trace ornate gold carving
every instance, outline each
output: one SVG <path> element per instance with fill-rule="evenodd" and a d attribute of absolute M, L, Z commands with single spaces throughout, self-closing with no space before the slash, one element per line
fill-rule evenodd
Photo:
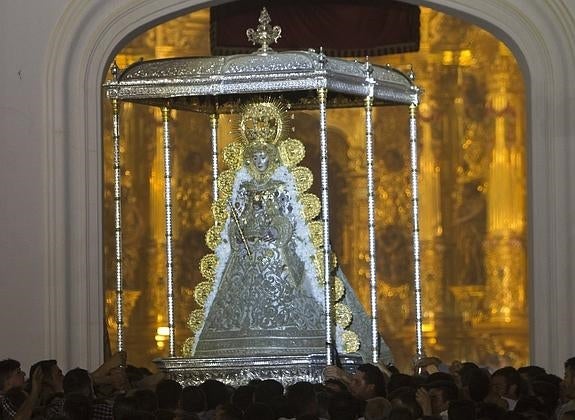
<path fill-rule="evenodd" d="M 278 147 L 281 160 L 288 168 L 294 167 L 302 161 L 305 156 L 305 148 L 302 142 L 298 139 L 288 138 L 281 142 Z"/>
<path fill-rule="evenodd" d="M 351 324 L 353 316 L 351 311 L 349 307 L 342 303 L 336 303 L 334 306 L 335 314 L 335 318 L 336 324 L 343 328 L 347 328 Z"/>
<path fill-rule="evenodd" d="M 303 216 L 305 220 L 309 222 L 315 218 L 320 214 L 321 208 L 321 204 L 319 198 L 315 194 L 309 193 L 305 193 L 301 195 L 300 200 L 302 204 L 303 208 Z"/>
<path fill-rule="evenodd" d="M 242 166 L 243 162 L 244 147 L 241 142 L 236 141 L 229 144 L 224 148 L 223 153 L 223 157 L 224 161 L 231 170 L 237 170 Z"/>
<path fill-rule="evenodd" d="M 358 335 L 354 332 L 349 330 L 343 332 L 342 337 L 343 345 L 345 353 L 353 353 L 358 351 L 360 347 L 360 341 Z"/>
<path fill-rule="evenodd" d="M 300 193 L 307 191 L 312 186 L 313 182 L 313 175 L 310 169 L 306 167 L 297 167 L 292 169 L 292 174 L 294 178 L 297 189 Z"/>
<path fill-rule="evenodd" d="M 202 307 L 204 306 L 207 299 L 212 290 L 213 286 L 213 282 L 209 281 L 204 281 L 206 282 L 201 282 L 197 284 L 194 290 L 194 297 L 198 305 Z"/>
<path fill-rule="evenodd" d="M 187 325 L 191 331 L 195 333 L 196 332 L 200 329 L 204 321 L 204 310 L 202 309 L 194 309 L 190 314 L 187 321 Z"/>

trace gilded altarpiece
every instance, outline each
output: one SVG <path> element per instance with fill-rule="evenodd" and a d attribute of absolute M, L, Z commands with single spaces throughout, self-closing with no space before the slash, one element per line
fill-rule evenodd
<path fill-rule="evenodd" d="M 528 356 L 525 181 L 524 86 L 518 64 L 504 44 L 482 29 L 433 10 L 421 8 L 421 51 L 397 56 L 370 57 L 370 61 L 399 67 L 411 65 L 424 92 L 419 110 L 421 275 L 423 287 L 424 338 L 426 352 L 446 360 L 470 360 L 493 366 L 527 363 Z M 166 356 L 166 305 L 161 116 L 159 110 L 125 103 L 122 107 L 121 139 L 125 304 L 125 344 L 131 364 L 150 366 L 152 358 Z M 415 350 L 411 209 L 407 115 L 405 109 L 375 108 L 374 134 L 375 142 L 377 266 L 380 330 L 395 355 L 397 366 L 408 371 Z M 193 289 L 200 280 L 199 261 L 208 251 L 204 244 L 204 233 L 211 225 L 211 162 L 210 123 L 207 116 L 190 113 L 172 112 L 173 165 L 176 332 L 178 349 L 187 335 L 186 318 L 194 308 Z M 328 110 L 332 225 L 332 242 L 342 268 L 367 308 L 369 300 L 369 277 L 364 128 L 356 110 Z M 204 10 L 164 23 L 135 38 L 115 58 L 121 69 L 138 59 L 209 55 L 209 10 Z M 107 326 L 112 350 L 115 346 L 114 299 L 113 178 L 110 121 L 104 121 L 105 184 L 104 239 Z M 316 137 L 319 116 L 311 112 L 293 112 L 293 129 L 307 147 L 304 165 L 312 169 L 318 181 L 319 144 Z M 219 117 L 220 149 L 232 139 L 232 114 Z M 319 194 L 317 181 L 311 191 Z"/>

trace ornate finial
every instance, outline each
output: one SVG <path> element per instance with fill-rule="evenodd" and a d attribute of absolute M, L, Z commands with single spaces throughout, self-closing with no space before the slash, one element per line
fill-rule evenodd
<path fill-rule="evenodd" d="M 409 79 L 413 82 L 415 81 L 415 73 L 411 64 L 409 69 L 408 74 Z"/>
<path fill-rule="evenodd" d="M 115 60 L 110 70 L 113 77 L 115 81 L 118 81 L 119 68 Z"/>
<path fill-rule="evenodd" d="M 259 24 L 256 31 L 252 27 L 245 32 L 248 38 L 254 45 L 258 44 L 262 46 L 257 51 L 265 53 L 273 50 L 268 46 L 277 42 L 277 39 L 281 37 L 281 29 L 278 25 L 272 28 L 270 24 L 271 20 L 266 8 L 263 7 L 258 20 Z"/>

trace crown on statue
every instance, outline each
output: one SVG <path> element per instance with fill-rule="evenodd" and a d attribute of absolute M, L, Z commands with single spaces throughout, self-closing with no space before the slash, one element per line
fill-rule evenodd
<path fill-rule="evenodd" d="M 257 143 L 265 143 L 277 145 L 282 137 L 285 125 L 286 114 L 283 106 L 279 103 L 272 101 L 259 101 L 250 103 L 244 106 L 239 124 L 239 131 L 241 140 L 244 144 Z"/>

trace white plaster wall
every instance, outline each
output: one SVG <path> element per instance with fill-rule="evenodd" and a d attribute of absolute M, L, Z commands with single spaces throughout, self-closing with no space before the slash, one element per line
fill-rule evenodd
<path fill-rule="evenodd" d="M 0 200 L 0 314 L 2 321 L 0 341 L 0 358 L 10 357 L 19 358 L 27 368 L 31 362 L 51 354 L 45 333 L 50 313 L 47 300 L 46 243 L 47 217 L 45 204 L 47 180 L 45 176 L 46 156 L 45 86 L 46 54 L 51 34 L 66 4 L 65 0 L 56 0 L 48 2 L 23 2 L 16 0 L 2 0 L 0 8 Z"/>
<path fill-rule="evenodd" d="M 3 0 L 0 6 L 0 78 L 2 111 L 0 115 L 0 268 L 0 315 L 3 320 L 0 357 L 15 357 L 27 364 L 41 358 L 56 357 L 64 369 L 76 366 L 95 367 L 102 358 L 101 211 L 100 84 L 109 59 L 127 38 L 163 19 L 208 4 L 200 0 L 126 0 L 23 2 L 16 0 Z M 570 163 L 575 157 L 569 141 L 575 131 L 574 108 L 574 87 L 575 0 L 435 0 L 413 1 L 460 15 L 491 30 L 507 42 L 518 58 L 524 70 L 528 92 L 530 215 L 531 305 L 532 361 L 560 374 L 563 360 L 575 353 L 574 323 L 570 308 L 575 292 L 571 285 L 573 228 L 569 220 L 574 208 L 575 193 L 570 185 Z"/>

